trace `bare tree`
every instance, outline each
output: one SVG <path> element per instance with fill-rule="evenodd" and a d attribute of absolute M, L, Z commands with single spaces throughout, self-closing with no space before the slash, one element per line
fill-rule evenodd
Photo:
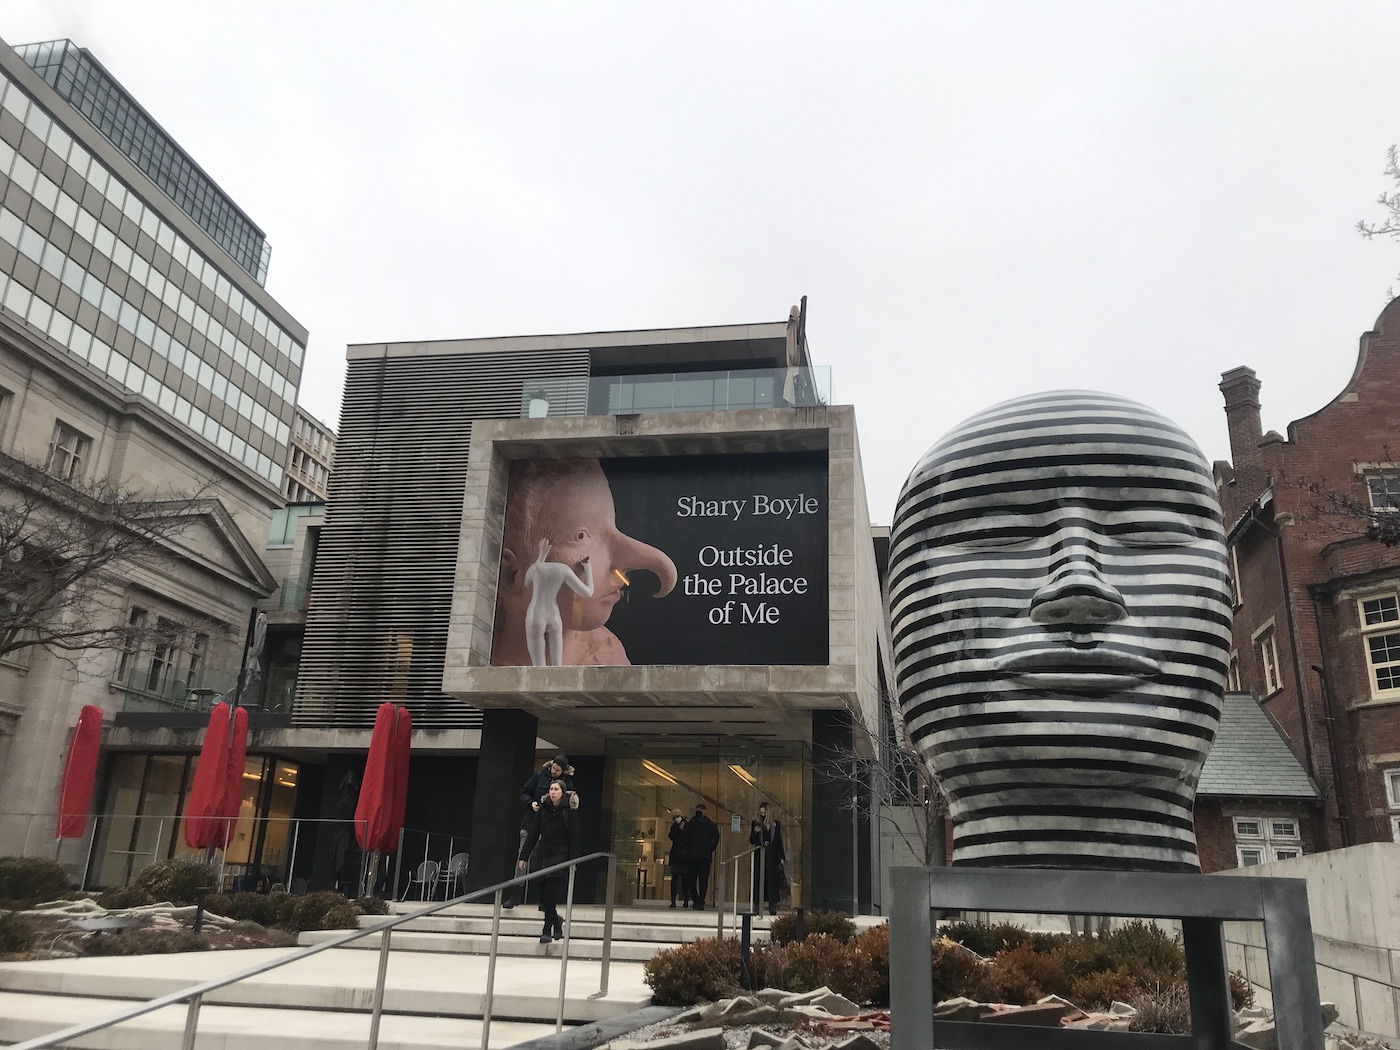
<path fill-rule="evenodd" d="M 125 620 L 124 593 L 133 572 L 169 557 L 172 545 L 205 502 L 200 496 L 155 498 L 115 484 L 60 479 L 35 464 L 0 453 L 0 658 L 35 646 L 72 657 L 91 649 L 126 647 L 140 643 Z"/>
<path fill-rule="evenodd" d="M 879 732 L 869 727 L 858 713 L 852 712 L 854 746 L 836 750 L 826 772 L 819 774 L 828 782 L 850 786 L 852 790 L 842 794 L 841 808 L 889 828 L 925 866 L 941 865 L 947 804 L 939 779 L 927 762 L 919 755 L 905 733 L 902 716 L 886 690 L 881 689 L 882 726 Z"/>
<path fill-rule="evenodd" d="M 1360 481 L 1364 491 L 1360 493 L 1306 477 L 1290 478 L 1285 474 L 1279 475 L 1281 484 L 1309 493 L 1312 498 L 1306 517 L 1315 524 L 1343 538 L 1366 538 L 1390 547 L 1400 546 L 1400 472 L 1393 471 L 1362 477 Z M 1381 450 L 1380 462 L 1387 463 L 1393 462 L 1391 450 L 1387 447 Z"/>
<path fill-rule="evenodd" d="M 1379 222 L 1358 221 L 1357 229 L 1366 238 L 1386 237 L 1400 239 L 1400 148 L 1393 144 L 1387 151 L 1387 164 L 1383 174 L 1390 179 L 1396 188 L 1389 191 L 1382 191 L 1376 202 L 1384 209 L 1384 219 Z M 1393 297 L 1393 286 L 1388 292 L 1388 297 Z"/>

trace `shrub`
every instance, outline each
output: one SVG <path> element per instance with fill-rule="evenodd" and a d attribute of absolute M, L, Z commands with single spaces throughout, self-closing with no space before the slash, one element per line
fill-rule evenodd
<path fill-rule="evenodd" d="M 385 900 L 375 897 L 359 897 L 353 903 L 361 914 L 372 915 L 389 915 L 389 905 Z"/>
<path fill-rule="evenodd" d="M 1128 1002 L 1144 992 L 1132 974 L 1123 968 L 1089 973 L 1071 979 L 1068 999 L 1084 1010 L 1105 1009 L 1115 1001 Z"/>
<path fill-rule="evenodd" d="M 205 900 L 207 909 L 232 920 L 252 922 L 264 927 L 275 925 L 281 918 L 281 902 L 275 896 L 250 892 L 239 892 L 226 895 L 222 894 L 212 895 Z M 220 907 L 216 908 L 216 902 Z"/>
<path fill-rule="evenodd" d="M 294 898 L 289 897 L 290 907 L 278 899 L 281 895 L 268 895 L 268 899 L 276 902 L 278 913 L 277 925 L 294 933 L 298 933 L 310 930 L 353 929 L 358 927 L 358 914 L 351 902 L 336 891 L 319 891 Z"/>
<path fill-rule="evenodd" d="M 740 958 L 739 941 L 731 939 L 702 939 L 658 952 L 644 966 L 644 981 L 653 991 L 653 1002 L 658 1005 L 688 1006 L 703 1000 L 714 1001 L 737 993 Z"/>
<path fill-rule="evenodd" d="M 19 915 L 8 913 L 0 916 L 0 953 L 20 953 L 30 950 L 35 940 L 35 935 L 32 926 Z"/>
<path fill-rule="evenodd" d="M 1026 944 L 1001 951 L 991 961 L 989 979 L 994 999 L 1008 1004 L 1025 1005 L 1033 1003 L 1047 995 L 1065 995 L 1069 990 L 1069 981 L 1058 955 L 1037 953 L 1030 944 Z"/>
<path fill-rule="evenodd" d="M 889 1002 L 889 946 L 890 928 L 887 922 L 860 932 L 854 939 L 852 946 L 858 957 L 858 965 L 865 967 L 872 977 L 869 993 L 869 1002 L 875 1006 L 887 1006 Z"/>
<path fill-rule="evenodd" d="M 856 934 L 855 924 L 849 917 L 839 911 L 821 910 L 811 910 L 804 913 L 804 936 L 824 935 L 843 943 L 852 939 Z M 770 942 L 779 946 L 797 941 L 797 915 L 795 911 L 785 911 L 770 923 Z"/>
<path fill-rule="evenodd" d="M 26 908 L 38 903 L 58 899 L 71 888 L 71 882 L 64 868 L 53 860 L 35 857 L 0 857 L 0 900 L 11 901 Z"/>
<path fill-rule="evenodd" d="M 881 981 L 881 976 L 874 973 L 862 958 L 855 945 L 837 940 L 825 934 L 808 936 L 804 941 L 754 951 L 751 964 L 755 982 L 796 992 L 803 992 L 826 987 L 858 1003 L 868 1002 Z M 882 980 L 887 984 L 888 970 Z"/>
<path fill-rule="evenodd" d="M 104 891 L 96 897 L 96 903 L 101 907 L 108 910 L 115 910 L 147 906 L 154 903 L 148 894 L 136 886 L 109 889 Z"/>
<path fill-rule="evenodd" d="M 94 935 L 83 945 L 83 954 L 87 956 L 124 956 L 202 951 L 207 947 L 200 936 L 185 930 L 132 930 Z"/>
<path fill-rule="evenodd" d="M 1011 923 L 986 924 L 957 921 L 939 926 L 938 934 L 963 945 L 984 958 L 988 958 L 1003 950 L 1020 947 L 1030 942 L 1031 934 L 1023 927 Z"/>
<path fill-rule="evenodd" d="M 167 902 L 177 905 L 195 904 L 198 891 L 213 888 L 217 882 L 213 869 L 206 864 L 179 858 L 156 862 L 144 869 L 137 878 L 135 885 L 155 902 Z"/>
<path fill-rule="evenodd" d="M 1173 984 L 1156 991 L 1141 994 L 1129 1002 L 1139 1011 L 1130 1021 L 1129 1030 L 1133 1032 L 1168 1034 L 1191 1034 L 1191 1019 L 1189 997 L 1185 984 Z"/>
<path fill-rule="evenodd" d="M 1101 936 L 1099 940 L 1113 962 L 1113 968 L 1124 967 L 1135 973 L 1167 976 L 1172 983 L 1183 978 L 1185 973 L 1184 953 L 1178 940 L 1171 937 L 1153 922 L 1134 918 L 1117 929 Z"/>
<path fill-rule="evenodd" d="M 1244 974 L 1239 971 L 1231 971 L 1228 978 L 1233 1010 L 1238 1011 L 1254 1005 L 1255 997 L 1254 988 Z"/>
<path fill-rule="evenodd" d="M 932 943 L 933 997 L 935 1003 L 947 999 L 965 995 L 983 1002 L 993 997 L 988 994 L 988 974 L 989 964 L 983 963 L 958 942 L 942 938 Z"/>

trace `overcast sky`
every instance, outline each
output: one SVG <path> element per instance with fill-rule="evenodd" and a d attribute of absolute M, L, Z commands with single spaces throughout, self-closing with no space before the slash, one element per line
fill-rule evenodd
<path fill-rule="evenodd" d="M 806 293 L 813 358 L 833 369 L 836 400 L 856 405 L 872 518 L 888 523 L 900 484 L 922 451 L 966 414 L 1021 393 L 1073 385 L 1142 399 L 1185 425 L 1212 459 L 1229 456 L 1218 375 L 1243 363 L 1260 373 L 1265 428 L 1281 430 L 1338 394 L 1400 268 L 1400 243 L 1363 241 L 1354 223 L 1379 216 L 1386 147 L 1400 140 L 1400 4 L 1384 3 L 607 3 L 378 3 L 241 0 L 4 0 L 0 37 L 12 44 L 69 36 L 95 54 L 264 230 L 273 248 L 267 289 L 311 331 L 301 401 L 316 417 L 337 422 L 347 343 L 777 321 Z"/>

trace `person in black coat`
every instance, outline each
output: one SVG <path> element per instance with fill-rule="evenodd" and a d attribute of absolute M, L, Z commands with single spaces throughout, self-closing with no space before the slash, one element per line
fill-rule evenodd
<path fill-rule="evenodd" d="M 672 814 L 672 822 L 668 830 L 668 837 L 671 843 L 668 865 L 671 873 L 670 908 L 674 909 L 679 896 L 683 908 L 691 903 L 690 886 L 692 871 L 685 835 L 686 823 L 680 811 L 675 809 Z"/>
<path fill-rule="evenodd" d="M 781 892 L 782 867 L 785 857 L 781 822 L 775 819 L 769 820 L 767 804 L 763 803 L 759 808 L 758 818 L 751 822 L 750 844 L 760 848 L 754 855 L 753 866 L 753 905 L 755 912 L 761 910 L 762 902 L 766 898 L 769 915 L 775 915 Z"/>
<path fill-rule="evenodd" d="M 527 854 L 524 848 L 535 814 L 542 799 L 547 795 L 550 784 L 557 779 L 563 783 L 566 795 L 574 790 L 573 778 L 574 769 L 569 763 L 568 756 L 560 752 L 525 782 L 520 791 L 520 799 L 525 808 L 520 825 L 517 860 L 525 859 Z M 510 909 L 526 899 L 529 884 L 508 891 L 503 901 L 503 908 Z"/>
<path fill-rule="evenodd" d="M 580 857 L 580 836 L 576 793 L 565 791 L 563 781 L 556 779 L 550 784 L 547 794 L 535 810 L 521 859 L 517 865 L 518 872 L 524 873 L 530 853 L 535 852 L 536 867 L 547 868 Z M 563 938 L 563 922 L 557 906 L 565 897 L 569 872 L 565 869 L 544 877 L 540 881 L 540 908 L 545 917 L 540 943 L 549 944 L 553 938 Z"/>
<path fill-rule="evenodd" d="M 704 803 L 697 803 L 693 817 L 685 825 L 686 850 L 691 867 L 690 894 L 692 905 L 696 910 L 703 910 L 707 894 L 713 855 L 721 837 L 718 826 L 708 817 Z"/>

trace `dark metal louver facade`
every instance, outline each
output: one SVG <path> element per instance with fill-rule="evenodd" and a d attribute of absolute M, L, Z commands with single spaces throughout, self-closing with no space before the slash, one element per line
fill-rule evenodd
<path fill-rule="evenodd" d="M 588 377 L 588 349 L 491 353 L 394 354 L 349 360 L 336 460 L 307 616 L 294 711 L 296 726 L 372 727 L 377 706 L 386 700 L 408 705 L 417 728 L 468 728 L 480 725 L 480 711 L 443 694 L 441 689 L 459 537 L 463 489 L 473 420 L 520 418 L 526 383 L 562 377 Z"/>

